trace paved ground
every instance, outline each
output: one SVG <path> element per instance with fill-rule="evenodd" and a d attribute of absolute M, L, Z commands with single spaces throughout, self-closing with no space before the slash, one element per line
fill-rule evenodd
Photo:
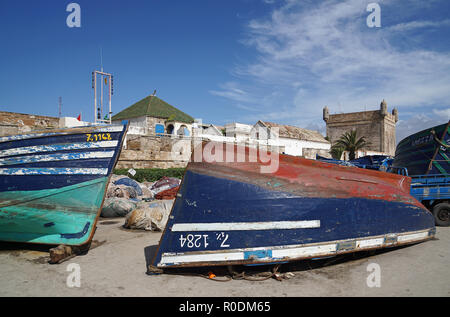
<path fill-rule="evenodd" d="M 436 239 L 419 244 L 378 252 L 374 254 L 362 253 L 317 261 L 304 261 L 280 267 L 282 272 L 292 272 L 294 276 L 281 282 L 271 278 L 264 281 L 232 280 L 228 282 L 217 282 L 200 277 L 177 274 L 147 275 L 147 264 L 161 236 L 159 232 L 129 231 L 121 228 L 124 219 L 100 219 L 94 240 L 106 241 L 103 245 L 91 250 L 85 255 L 76 257 L 58 265 L 48 264 L 48 248 L 26 245 L 0 244 L 0 296 L 164 296 L 173 297 L 198 296 L 245 297 L 274 296 L 278 297 L 311 296 L 450 296 L 450 228 L 437 227 Z M 69 287 L 67 281 L 74 283 L 77 279 L 72 279 L 74 266 L 80 269 L 80 286 Z M 380 284 L 373 278 L 379 269 Z M 216 268 L 216 272 L 220 278 L 222 271 Z"/>

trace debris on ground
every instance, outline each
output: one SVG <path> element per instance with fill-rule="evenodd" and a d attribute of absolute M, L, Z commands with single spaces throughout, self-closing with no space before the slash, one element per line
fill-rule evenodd
<path fill-rule="evenodd" d="M 179 186 L 177 186 L 160 192 L 158 193 L 154 196 L 155 198 L 160 200 L 175 199 L 177 193 L 179 188 Z"/>
<path fill-rule="evenodd" d="M 153 194 L 155 195 L 163 191 L 177 187 L 180 185 L 181 181 L 180 179 L 172 177 L 164 177 L 154 183 L 150 189 Z"/>
<path fill-rule="evenodd" d="M 123 185 L 134 188 L 136 191 L 138 196 L 142 196 L 142 191 L 141 187 L 138 182 L 128 177 L 124 177 L 119 179 L 114 182 L 115 185 Z"/>
<path fill-rule="evenodd" d="M 78 246 L 59 245 L 56 247 L 49 250 L 50 259 L 47 263 L 54 264 L 59 264 L 72 258 L 78 255 L 80 255 L 105 243 L 106 241 L 102 241 L 92 240 L 88 245 Z"/>
<path fill-rule="evenodd" d="M 139 182 L 125 175 L 112 175 L 106 191 L 105 199 L 101 213 L 101 217 L 109 218 L 118 217 L 125 217 L 124 228 L 152 231 L 160 231 L 164 230 L 166 224 L 180 185 L 181 180 L 173 177 L 163 177 L 155 182 Z"/>
<path fill-rule="evenodd" d="M 126 216 L 124 227 L 131 229 L 141 229 L 149 231 L 161 231 L 165 228 L 174 200 L 156 200 L 149 203 L 140 203 L 138 207 L 133 211 Z"/>
<path fill-rule="evenodd" d="M 113 197 L 109 198 L 106 198 L 103 205 L 101 212 L 101 216 L 106 218 L 119 217 L 123 217 L 136 208 L 137 203 L 128 198 L 118 197 Z"/>
<path fill-rule="evenodd" d="M 133 198 L 137 198 L 138 196 L 138 192 L 134 189 L 136 188 L 124 185 L 112 185 L 110 186 L 109 186 L 106 194 L 106 198 L 111 198 L 115 197 L 120 198 L 128 198 L 126 199 Z"/>

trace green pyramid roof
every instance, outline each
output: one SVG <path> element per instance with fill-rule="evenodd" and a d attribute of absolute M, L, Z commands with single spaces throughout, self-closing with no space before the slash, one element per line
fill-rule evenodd
<path fill-rule="evenodd" d="M 193 118 L 187 114 L 181 111 L 162 100 L 155 96 L 150 95 L 127 108 L 112 117 L 112 120 L 121 120 L 128 119 L 145 116 L 168 119 L 169 118 L 174 121 L 189 123 L 195 122 Z"/>

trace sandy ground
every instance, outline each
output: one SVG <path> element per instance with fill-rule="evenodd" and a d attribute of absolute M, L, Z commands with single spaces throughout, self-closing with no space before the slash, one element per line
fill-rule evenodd
<path fill-rule="evenodd" d="M 175 297 L 273 297 L 328 296 L 427 296 L 450 297 L 450 291 L 450 227 L 437 227 L 436 239 L 413 245 L 371 253 L 365 252 L 322 260 L 309 260 L 281 266 L 280 271 L 294 273 L 291 278 L 278 281 L 272 278 L 262 281 L 253 281 L 237 279 L 226 282 L 217 282 L 198 276 L 181 274 L 187 272 L 178 272 L 174 274 L 147 275 L 147 266 L 159 241 L 161 232 L 130 231 L 122 228 L 124 221 L 123 217 L 113 219 L 100 219 L 94 240 L 106 242 L 84 255 L 76 257 L 57 265 L 48 264 L 48 247 L 4 243 L 0 244 L 0 296 L 126 296 Z M 74 267 L 79 268 L 80 276 L 80 286 L 73 283 L 77 279 L 72 279 Z M 220 279 L 227 272 L 220 268 L 210 268 Z M 372 278 L 379 268 L 379 284 Z M 255 273 L 256 268 L 245 267 L 246 273 Z M 270 269 L 265 266 L 258 270 Z"/>

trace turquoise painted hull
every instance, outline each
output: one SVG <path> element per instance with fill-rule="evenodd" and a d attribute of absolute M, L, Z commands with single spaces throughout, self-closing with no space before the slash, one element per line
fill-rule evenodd
<path fill-rule="evenodd" d="M 126 123 L 122 125 L 94 126 L 58 129 L 27 134 L 0 137 L 0 241 L 7 241 L 57 245 L 62 244 L 75 246 L 89 244 L 94 234 L 97 220 L 100 213 L 109 179 L 117 162 L 128 127 Z"/>
<path fill-rule="evenodd" d="M 97 179 L 56 189 L 50 189 L 30 191 L 0 192 L 0 240 L 7 241 L 46 244 L 82 245 L 91 240 L 103 201 L 104 195 L 108 181 L 108 176 Z"/>

